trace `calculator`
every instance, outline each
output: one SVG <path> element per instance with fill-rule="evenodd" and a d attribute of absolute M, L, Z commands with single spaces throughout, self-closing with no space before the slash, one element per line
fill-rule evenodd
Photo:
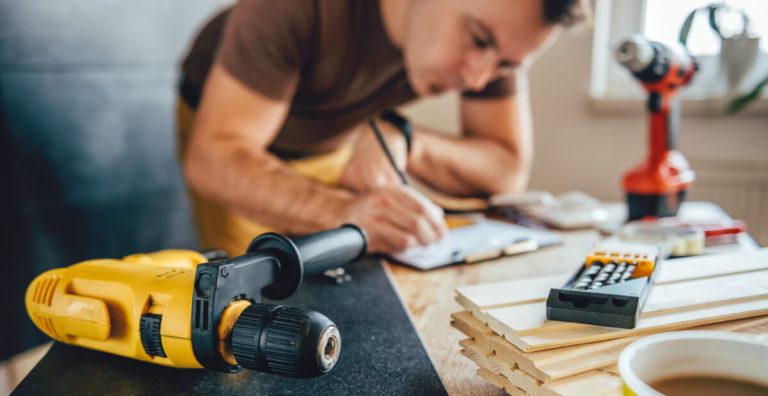
<path fill-rule="evenodd" d="M 658 272 L 661 259 L 660 247 L 656 245 L 621 243 L 610 243 L 598 246 L 588 253 L 576 271 L 561 288 L 554 288 L 550 290 L 546 306 L 548 319 L 624 328 L 634 328 L 639 318 L 642 307 Z"/>

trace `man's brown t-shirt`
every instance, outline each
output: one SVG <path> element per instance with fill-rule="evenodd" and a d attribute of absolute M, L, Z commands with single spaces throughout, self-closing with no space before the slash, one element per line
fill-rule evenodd
<path fill-rule="evenodd" d="M 182 89 L 182 97 L 195 108 L 211 65 L 216 61 L 237 79 L 261 94 L 276 99 L 290 99 L 292 104 L 286 121 L 272 145 L 276 151 L 311 154 L 331 151 L 347 141 L 355 127 L 377 113 L 412 100 L 416 97 L 408 82 L 402 52 L 393 45 L 386 34 L 381 16 L 379 0 L 240 0 L 233 8 L 218 15 L 200 33 L 183 64 L 185 79 Z M 489 84 L 483 92 L 470 94 L 474 97 L 498 97 L 514 93 L 514 78 L 504 78 Z"/>

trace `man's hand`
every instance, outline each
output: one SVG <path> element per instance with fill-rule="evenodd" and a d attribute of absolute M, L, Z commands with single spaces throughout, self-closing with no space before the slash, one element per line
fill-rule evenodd
<path fill-rule="evenodd" d="M 393 168 L 370 126 L 366 123 L 361 126 L 360 136 L 355 146 L 353 155 L 343 171 L 339 181 L 340 186 L 356 192 L 370 192 L 380 188 L 403 184 Z M 388 122 L 376 121 L 399 169 L 404 170 L 406 166 L 407 154 L 406 142 L 401 132 Z"/>
<path fill-rule="evenodd" d="M 400 252 L 411 246 L 419 244 L 425 245 L 436 241 L 444 236 L 447 231 L 443 211 L 429 200 L 409 187 L 396 185 L 392 187 L 384 187 L 359 195 L 348 208 L 343 217 L 344 221 L 362 227 L 368 235 L 369 242 L 368 247 L 368 252 L 395 253 Z"/>

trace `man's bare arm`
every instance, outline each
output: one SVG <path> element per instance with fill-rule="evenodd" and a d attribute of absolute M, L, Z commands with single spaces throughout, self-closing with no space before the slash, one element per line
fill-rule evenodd
<path fill-rule="evenodd" d="M 343 208 L 353 200 L 352 194 L 344 190 L 331 188 L 313 181 L 294 172 L 283 162 L 268 152 L 267 148 L 274 139 L 284 121 L 290 106 L 290 100 L 280 101 L 266 97 L 249 89 L 219 66 L 214 66 L 208 79 L 192 133 L 192 137 L 184 166 L 186 175 L 192 188 L 202 195 L 208 197 L 249 218 L 270 225 L 279 225 L 282 230 L 289 233 L 305 233 L 333 227 L 338 224 Z"/>
<path fill-rule="evenodd" d="M 347 190 L 324 185 L 296 173 L 282 161 L 268 152 L 267 148 L 279 131 L 290 107 L 290 100 L 274 100 L 250 89 L 219 66 L 215 64 L 208 78 L 199 110 L 196 117 L 188 150 L 185 156 L 184 171 L 191 188 L 200 194 L 254 221 L 294 234 L 302 234 L 330 228 L 349 222 L 361 226 L 368 232 L 370 251 L 396 252 L 416 243 L 428 243 L 440 237 L 444 231 L 443 219 L 430 210 L 430 204 L 422 200 L 412 191 L 399 186 L 357 195 Z"/>
<path fill-rule="evenodd" d="M 516 96 L 497 99 L 478 99 L 462 98 L 461 113 L 463 136 L 453 137 L 416 127 L 412 152 L 408 162 L 408 172 L 441 191 L 459 196 L 474 195 L 491 195 L 496 193 L 522 191 L 527 183 L 532 159 L 533 143 L 526 77 L 519 77 Z"/>

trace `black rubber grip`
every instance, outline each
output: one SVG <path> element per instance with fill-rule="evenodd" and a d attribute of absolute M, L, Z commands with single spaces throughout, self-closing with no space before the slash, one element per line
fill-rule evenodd
<path fill-rule="evenodd" d="M 299 251 L 304 267 L 304 275 L 310 275 L 322 273 L 329 269 L 337 268 L 346 264 L 357 260 L 365 254 L 367 249 L 367 238 L 365 232 L 357 226 L 348 224 L 336 229 L 321 232 L 297 239 L 294 241 Z"/>

